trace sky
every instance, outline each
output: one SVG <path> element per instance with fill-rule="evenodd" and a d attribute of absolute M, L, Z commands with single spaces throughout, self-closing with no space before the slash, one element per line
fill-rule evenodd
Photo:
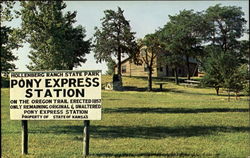
<path fill-rule="evenodd" d="M 104 17 L 103 11 L 108 9 L 117 10 L 118 5 L 124 11 L 124 15 L 126 19 L 130 21 L 130 24 L 133 32 L 136 32 L 136 38 L 143 38 L 146 34 L 153 33 L 159 28 L 163 27 L 169 20 L 168 16 L 177 14 L 181 11 L 185 9 L 192 9 L 195 11 L 201 11 L 206 10 L 209 6 L 213 6 L 220 3 L 223 6 L 237 6 L 242 7 L 242 10 L 245 14 L 245 18 L 247 21 L 247 26 L 249 29 L 249 7 L 248 5 L 249 1 L 65 1 L 67 6 L 65 11 L 77 11 L 77 16 L 75 25 L 82 25 L 86 30 L 86 40 L 93 37 L 94 32 L 94 26 L 100 27 L 101 23 L 100 19 Z M 18 69 L 15 71 L 28 71 L 26 66 L 30 61 L 28 56 L 30 49 L 28 44 L 24 44 L 24 47 L 17 49 L 14 54 L 18 56 L 18 60 L 14 62 Z M 95 61 L 93 53 L 93 52 L 86 56 L 87 62 L 83 64 L 74 70 L 102 70 L 102 73 L 106 73 L 107 69 L 106 63 L 96 63 L 96 59 Z M 21 20 L 17 19 L 13 21 L 7 25 L 14 27 L 20 26 Z M 248 36 L 244 36 L 243 39 L 248 39 Z M 19 8 L 18 3 L 14 8 Z"/>

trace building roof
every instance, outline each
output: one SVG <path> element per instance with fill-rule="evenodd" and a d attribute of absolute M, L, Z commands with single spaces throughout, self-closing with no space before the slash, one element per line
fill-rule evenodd
<path fill-rule="evenodd" d="M 133 58 L 129 57 L 127 58 L 125 58 L 125 59 L 121 61 L 121 65 L 122 64 L 126 62 L 131 59 Z M 114 66 L 117 67 L 117 64 Z"/>

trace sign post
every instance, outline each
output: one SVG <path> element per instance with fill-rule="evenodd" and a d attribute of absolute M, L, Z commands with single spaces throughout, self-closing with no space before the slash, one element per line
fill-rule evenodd
<path fill-rule="evenodd" d="M 28 120 L 84 120 L 83 136 L 83 155 L 86 156 L 89 154 L 89 128 L 90 120 L 101 120 L 101 70 L 67 71 L 62 70 L 60 71 L 48 71 L 26 72 L 10 72 L 10 120 L 22 120 L 22 154 L 28 154 Z"/>
<path fill-rule="evenodd" d="M 28 154 L 28 122 L 29 121 L 25 120 L 20 121 L 22 122 L 22 154 L 25 155 L 23 154 Z"/>
<path fill-rule="evenodd" d="M 83 136 L 83 156 L 85 157 L 89 155 L 89 140 L 90 138 L 89 133 L 89 129 L 90 121 L 88 120 L 84 120 Z"/>

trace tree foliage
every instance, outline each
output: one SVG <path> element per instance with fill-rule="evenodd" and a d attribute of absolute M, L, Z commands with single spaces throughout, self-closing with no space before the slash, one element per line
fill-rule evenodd
<path fill-rule="evenodd" d="M 3 71 L 7 71 L 14 70 L 15 68 L 15 64 L 11 62 L 17 60 L 17 57 L 13 55 L 12 51 L 11 51 L 13 48 L 9 42 L 9 35 L 12 31 L 10 27 L 2 26 L 1 27 L 1 70 Z"/>
<path fill-rule="evenodd" d="M 13 28 L 6 26 L 5 22 L 6 23 L 12 21 L 14 18 L 18 16 L 18 14 L 14 14 L 18 12 L 14 10 L 13 11 L 13 7 L 15 3 L 16 2 L 6 1 L 0 3 L 1 11 L 1 27 L 0 25 L 1 33 L 1 70 L 4 71 L 10 71 L 15 69 L 16 68 L 14 63 L 12 62 L 18 59 L 13 53 L 12 51 L 21 47 L 21 41 L 19 37 L 18 39 L 18 35 L 20 32 L 21 31 L 17 29 L 19 28 Z"/>
<path fill-rule="evenodd" d="M 207 36 L 206 40 L 214 45 L 216 45 L 220 46 L 223 51 L 225 52 L 229 50 L 233 50 L 239 46 L 239 42 L 240 41 L 236 40 L 243 36 L 243 34 L 246 30 L 245 26 L 246 22 L 244 18 L 244 13 L 241 9 L 241 7 L 231 6 L 222 6 L 218 3 L 217 5 L 209 7 L 206 11 L 204 16 L 208 27 L 207 32 Z"/>
<path fill-rule="evenodd" d="M 231 77 L 231 81 L 230 88 L 234 93 L 235 91 L 236 96 L 236 100 L 239 95 L 239 92 L 245 89 L 245 93 L 246 91 L 248 94 L 246 95 L 249 95 L 249 74 L 248 66 L 247 64 L 244 64 L 240 65 L 240 66 L 236 68 L 232 76 Z"/>
<path fill-rule="evenodd" d="M 176 33 L 172 31 L 173 25 L 172 27 L 172 23 L 167 23 L 166 25 L 157 32 L 156 33 L 162 44 L 162 47 L 164 50 L 165 55 L 161 58 L 164 59 L 169 66 L 170 64 L 172 68 L 173 68 L 175 76 L 175 80 L 176 84 L 179 84 L 178 76 L 178 72 L 177 69 L 182 66 L 184 65 L 183 55 L 181 51 L 174 41 L 173 40 L 173 39 L 176 34 Z"/>
<path fill-rule="evenodd" d="M 185 58 L 187 70 L 187 76 L 189 80 L 190 78 L 190 73 L 189 58 L 191 57 L 196 58 L 196 57 L 201 55 L 202 51 L 202 41 L 204 34 L 205 22 L 200 12 L 195 12 L 192 10 L 183 10 L 178 14 L 173 16 L 169 16 L 170 20 L 161 30 L 161 31 L 166 32 L 162 34 L 165 35 L 165 39 L 168 38 L 168 50 L 173 50 L 170 52 L 175 52 L 175 56 L 178 57 L 182 55 Z M 197 22 L 199 22 L 199 25 L 197 25 Z"/>
<path fill-rule="evenodd" d="M 118 8 L 117 12 L 112 10 L 105 10 L 104 12 L 105 16 L 101 20 L 103 25 L 99 28 L 95 27 L 94 41 L 94 45 L 93 49 L 94 53 L 94 57 L 96 58 L 97 62 L 108 61 L 112 55 L 117 58 L 118 64 L 117 63 L 118 70 L 117 74 L 121 77 L 121 58 L 126 55 L 130 56 L 130 57 L 134 55 L 135 54 L 137 50 L 137 46 L 135 40 L 135 36 L 134 38 L 135 33 L 131 31 L 131 28 L 128 20 L 126 20 L 123 14 L 124 11 L 119 7 Z"/>
<path fill-rule="evenodd" d="M 113 75 L 114 73 L 116 62 L 111 58 L 107 61 L 107 65 L 108 69 L 106 73 L 108 75 Z"/>
<path fill-rule="evenodd" d="M 68 12 L 63 16 L 63 11 L 66 7 L 65 3 L 61 1 L 22 1 L 21 4 L 22 7 L 21 12 L 22 24 L 22 28 L 26 35 L 25 39 L 30 45 L 31 49 L 29 57 L 31 59 L 31 63 L 27 65 L 28 69 L 33 70 L 60 70 L 67 69 L 71 70 L 75 67 L 79 66 L 86 61 L 85 55 L 90 53 L 90 40 L 83 40 L 86 36 L 86 32 L 84 28 L 80 25 L 76 27 L 72 26 L 76 22 L 75 18 L 77 13 L 75 12 Z"/>
<path fill-rule="evenodd" d="M 215 47 L 207 47 L 206 52 L 210 55 L 205 59 L 204 66 L 204 70 L 206 73 L 206 74 L 203 79 L 203 82 L 205 85 L 214 87 L 216 91 L 216 94 L 219 95 L 219 90 L 222 86 L 223 88 L 223 77 L 220 70 L 220 66 L 223 60 L 224 56 L 219 52 L 221 50 Z"/>
<path fill-rule="evenodd" d="M 242 90 L 246 80 L 247 80 L 246 66 L 242 67 L 242 66 L 247 64 L 241 63 L 242 59 L 240 58 L 236 58 L 234 54 L 230 51 L 225 52 L 220 48 L 222 47 L 214 46 L 207 46 L 206 51 L 209 55 L 205 58 L 204 67 L 206 74 L 203 80 L 206 85 L 214 87 L 216 90 L 217 95 L 219 95 L 219 89 L 223 87 L 227 89 L 228 90 L 228 94 L 230 97 L 230 91 L 234 91 L 237 95 L 241 89 Z"/>

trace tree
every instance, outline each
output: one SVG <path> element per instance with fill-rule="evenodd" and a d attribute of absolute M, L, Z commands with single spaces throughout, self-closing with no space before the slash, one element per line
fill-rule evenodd
<path fill-rule="evenodd" d="M 221 47 L 221 49 L 225 52 L 229 50 L 233 50 L 239 46 L 239 41 L 236 39 L 238 39 L 243 36 L 243 35 L 246 30 L 245 26 L 246 22 L 244 18 L 244 13 L 241 9 L 241 7 L 231 6 L 222 6 L 219 4 L 216 5 L 208 8 L 205 13 L 205 17 L 206 23 L 208 27 L 208 33 L 206 38 L 209 43 L 210 41 L 212 45 L 216 45 Z"/>
<path fill-rule="evenodd" d="M 179 82 L 179 79 L 178 68 L 184 66 L 183 56 L 177 53 L 175 53 L 171 51 L 166 51 L 165 54 L 166 55 L 162 58 L 165 60 L 167 64 L 172 66 L 173 70 L 174 70 L 175 82 L 178 86 Z"/>
<path fill-rule="evenodd" d="M 18 59 L 13 53 L 12 50 L 17 49 L 20 47 L 21 47 L 21 40 L 22 39 L 18 38 L 17 34 L 22 34 L 19 32 L 21 31 L 16 28 L 12 28 L 5 25 L 4 24 L 4 23 L 12 21 L 15 16 L 16 16 L 17 18 L 18 14 L 14 14 L 18 12 L 14 10 L 15 13 L 13 13 L 13 7 L 15 3 L 16 2 L 6 1 L 5 2 L 1 2 L 0 6 L 1 8 L 1 27 L 0 25 L 1 31 L 1 70 L 3 71 L 7 71 L 7 72 L 15 69 L 16 68 L 14 63 L 12 62 Z"/>
<path fill-rule="evenodd" d="M 114 71 L 116 63 L 112 58 L 110 58 L 107 63 L 108 70 L 107 70 L 106 74 L 111 75 L 115 74 L 114 73 Z"/>
<path fill-rule="evenodd" d="M 224 83 L 224 76 L 223 74 L 221 65 L 223 64 L 227 64 L 225 60 L 225 54 L 220 52 L 221 50 L 220 48 L 213 46 L 207 46 L 206 51 L 207 55 L 208 54 L 210 55 L 203 61 L 204 65 L 203 64 L 206 74 L 203 79 L 203 81 L 205 84 L 206 85 L 215 88 L 217 96 L 218 94 L 219 96 L 219 89 L 223 87 Z"/>
<path fill-rule="evenodd" d="M 206 41 L 208 42 L 206 56 L 203 61 L 205 62 L 204 67 L 206 74 L 205 79 L 208 82 L 213 83 L 215 87 L 219 90 L 218 86 L 221 87 L 227 88 L 228 92 L 228 100 L 230 100 L 230 91 L 232 90 L 238 93 L 241 88 L 241 80 L 238 74 L 240 74 L 238 68 L 247 61 L 246 58 L 246 50 L 249 49 L 249 45 L 247 48 L 247 41 L 239 41 L 238 39 L 243 36 L 246 29 L 245 28 L 246 21 L 243 17 L 244 13 L 242 12 L 240 7 L 230 6 L 221 7 L 220 5 L 215 5 L 207 9 L 204 16 L 208 29 L 206 37 Z"/>
<path fill-rule="evenodd" d="M 189 61 L 190 57 L 196 58 L 196 57 L 201 55 L 202 51 L 202 41 L 204 34 L 205 22 L 200 12 L 195 12 L 192 10 L 183 10 L 177 15 L 173 16 L 169 16 L 170 20 L 167 25 L 168 33 L 172 35 L 170 43 L 172 48 L 176 50 L 180 55 L 181 53 L 184 58 L 185 56 L 185 61 L 187 69 L 187 76 L 189 80 L 191 75 L 190 70 Z M 197 22 L 199 22 L 199 25 L 197 25 Z"/>
<path fill-rule="evenodd" d="M 249 91 L 249 85 L 247 85 L 247 84 L 249 80 L 249 75 L 248 68 L 247 64 L 243 64 L 237 68 L 234 72 L 231 78 L 232 78 L 231 81 L 231 85 L 230 87 L 233 92 L 235 92 L 236 99 L 238 99 L 239 95 L 239 92 L 243 90 L 245 88 L 247 88 Z"/>
<path fill-rule="evenodd" d="M 116 12 L 112 10 L 106 10 L 104 11 L 105 17 L 101 19 L 102 23 L 102 27 L 99 28 L 95 27 L 94 42 L 93 50 L 95 54 L 94 55 L 95 59 L 96 57 L 97 62 L 108 61 L 109 59 L 112 55 L 116 57 L 118 62 L 117 67 L 118 67 L 117 72 L 118 76 L 122 77 L 121 76 L 121 60 L 122 56 L 127 55 L 131 57 L 135 54 L 137 50 L 137 46 L 135 41 L 134 32 L 131 32 L 131 28 L 128 20 L 126 20 L 123 14 L 124 11 L 119 7 L 118 6 L 118 11 Z"/>
<path fill-rule="evenodd" d="M 230 100 L 230 91 L 234 91 L 238 96 L 239 91 L 244 88 L 243 87 L 243 80 L 247 78 L 242 76 L 245 72 L 246 71 L 243 72 L 244 69 L 241 70 L 240 68 L 242 64 L 239 59 L 235 58 L 234 53 L 230 52 L 229 51 L 225 52 L 220 48 L 222 47 L 214 46 L 207 46 L 206 51 L 209 55 L 205 60 L 204 69 L 206 73 L 203 80 L 206 85 L 214 87 L 216 90 L 216 94 L 219 95 L 219 89 L 223 87 L 227 89 L 228 91 L 228 100 Z"/>
<path fill-rule="evenodd" d="M 152 80 L 153 66 L 157 65 L 156 64 L 156 60 L 158 60 L 159 61 L 162 54 L 163 54 L 163 50 L 161 46 L 161 44 L 158 38 L 155 34 L 149 34 L 145 36 L 145 38 L 139 41 L 140 53 L 140 55 L 143 61 L 146 65 L 146 67 L 148 71 L 148 91 L 152 91 Z"/>
<path fill-rule="evenodd" d="M 63 11 L 66 7 L 65 3 L 61 1 L 22 1 L 21 4 L 22 7 L 21 12 L 22 24 L 22 28 L 26 35 L 25 40 L 29 43 L 32 49 L 28 57 L 31 59 L 31 63 L 27 65 L 28 69 L 33 70 L 60 70 L 67 69 L 71 70 L 75 67 L 79 66 L 86 61 L 85 55 L 90 53 L 90 41 L 88 40 L 85 41 L 86 33 L 85 29 L 80 25 L 74 28 L 73 25 L 76 21 L 75 19 L 77 12 L 68 12 L 63 16 Z"/>
<path fill-rule="evenodd" d="M 164 54 L 162 57 L 162 59 L 166 61 L 167 64 L 171 65 L 174 71 L 175 77 L 175 83 L 178 84 L 179 84 L 178 75 L 178 67 L 183 66 L 183 55 L 177 44 L 179 44 L 173 41 L 174 37 L 176 34 L 177 33 L 173 32 L 173 27 L 174 27 L 172 23 L 167 23 L 165 26 L 158 31 L 156 33 L 158 37 L 161 42 L 162 47 L 164 50 Z"/>

